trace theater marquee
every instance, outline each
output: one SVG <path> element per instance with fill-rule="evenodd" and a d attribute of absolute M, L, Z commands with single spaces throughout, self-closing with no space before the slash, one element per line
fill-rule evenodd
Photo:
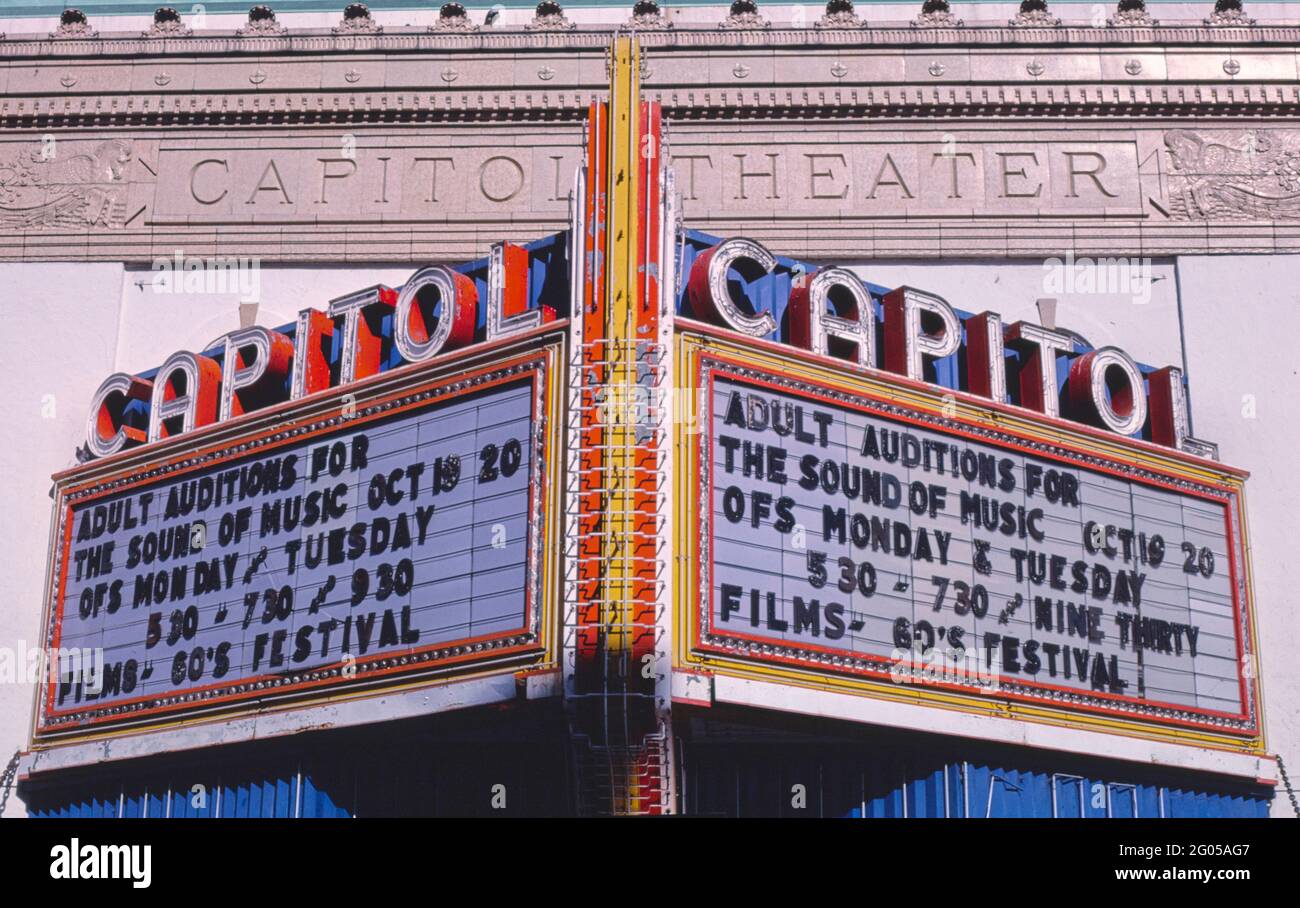
<path fill-rule="evenodd" d="M 1246 747 L 1257 746 L 1259 732 L 1242 510 L 1243 473 L 1214 463 L 985 400 L 762 341 L 740 339 L 703 325 L 679 337 L 678 380 L 695 392 L 699 413 L 678 428 L 682 455 L 679 544 L 694 554 L 680 580 L 685 667 L 1002 715 Z"/>
<path fill-rule="evenodd" d="M 556 562 L 555 414 L 559 335 L 540 326 L 508 341 L 486 344 L 371 376 L 349 385 L 126 451 L 56 476 L 56 521 L 47 640 L 63 665 L 41 693 L 37 735 L 49 737 L 173 716 L 347 694 L 461 672 L 531 664 L 552 649 Z M 93 668 L 68 661 L 102 651 L 102 664 Z"/>

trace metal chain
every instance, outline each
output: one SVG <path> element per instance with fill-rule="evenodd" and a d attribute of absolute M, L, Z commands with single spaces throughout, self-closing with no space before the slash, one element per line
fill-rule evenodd
<path fill-rule="evenodd" d="M 0 773 L 0 817 L 3 817 L 17 772 L 21 753 L 21 749 L 15 751 L 2 773 Z"/>
<path fill-rule="evenodd" d="M 1298 804 L 1296 795 L 1289 779 L 1282 756 L 1278 753 L 1276 759 L 1283 783 L 1294 812 L 1299 819 L 1300 817 L 1300 804 Z"/>

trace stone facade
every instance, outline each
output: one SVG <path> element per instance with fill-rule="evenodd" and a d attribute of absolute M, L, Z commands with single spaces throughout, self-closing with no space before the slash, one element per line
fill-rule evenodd
<path fill-rule="evenodd" d="M 1098 254 L 1300 250 L 1300 190 L 1295 177 L 1300 99 L 1296 28 L 1156 27 L 931 29 L 920 47 L 914 29 L 643 30 L 646 97 L 663 103 L 682 180 L 685 216 L 702 229 L 745 232 L 794 254 L 961 256 L 1014 255 L 1039 249 L 1044 239 Z M 203 34 L 183 40 L 102 36 L 92 41 L 0 41 L 0 224 L 0 260 L 146 261 L 182 246 L 195 255 L 257 251 L 269 262 L 320 259 L 420 262 L 481 256 L 492 238 L 519 240 L 562 229 L 587 105 L 604 91 L 606 31 L 461 32 L 389 29 L 263 36 Z"/>

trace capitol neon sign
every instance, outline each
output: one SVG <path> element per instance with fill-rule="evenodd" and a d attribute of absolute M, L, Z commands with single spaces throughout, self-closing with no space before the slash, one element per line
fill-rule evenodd
<path fill-rule="evenodd" d="M 345 386 L 381 371 L 384 343 L 388 339 L 407 363 L 419 363 L 474 343 L 479 301 L 475 281 L 444 265 L 421 268 L 398 290 L 378 284 L 332 300 L 325 311 L 309 308 L 299 311 L 293 337 L 258 325 L 229 332 L 204 354 L 181 350 L 169 356 L 150 380 L 123 372 L 110 375 L 93 396 L 87 424 L 87 448 L 94 457 L 107 457 L 131 446 L 160 441 L 287 400 L 297 400 L 333 387 Z M 556 317 L 550 308 L 527 308 L 528 251 L 505 243 L 495 245 L 488 261 L 485 343 L 524 332 Z M 129 424 L 124 414 L 131 401 L 141 401 L 148 410 L 147 430 Z M 336 380 L 332 379 L 328 350 L 336 331 L 341 332 Z"/>
<path fill-rule="evenodd" d="M 859 367 L 889 371 L 915 381 L 925 381 L 925 363 L 958 354 L 967 366 L 966 391 L 1002 404 L 1008 403 L 1008 371 L 1013 371 L 1020 406 L 1051 418 L 1065 418 L 1129 437 L 1147 430 L 1150 442 L 1204 456 L 1213 456 L 1214 446 L 1191 437 L 1182 371 L 1173 365 L 1144 374 L 1132 357 L 1118 347 L 1106 346 L 1078 354 L 1072 335 L 1023 321 L 1004 326 L 998 313 L 988 311 L 962 319 L 954 308 L 940 297 L 902 285 L 883 296 L 883 351 L 877 351 L 876 310 L 863 280 L 845 267 L 826 267 L 795 277 L 789 296 L 786 341 L 822 357 L 844 352 Z M 752 282 L 772 273 L 779 267 L 776 257 L 759 243 L 740 237 L 719 242 L 694 259 L 686 287 L 691 315 L 750 337 L 768 338 L 778 329 L 774 315 L 751 305 L 744 307 L 733 298 L 728 285 L 733 272 Z M 1058 357 L 1071 357 L 1063 383 L 1058 372 Z M 1018 353 L 1018 365 L 1007 356 L 1008 348 Z"/>
<path fill-rule="evenodd" d="M 1191 437 L 1182 371 L 1173 365 L 1145 373 L 1124 350 L 1110 345 L 1079 353 L 1074 335 L 1023 321 L 1004 326 L 998 313 L 987 311 L 964 318 L 942 298 L 904 285 L 884 294 L 879 317 L 866 285 L 852 270 L 832 266 L 797 275 L 790 288 L 785 341 L 820 356 L 838 356 L 866 369 L 880 369 L 923 383 L 928 362 L 956 355 L 965 363 L 965 391 L 1001 404 L 1010 403 L 1009 375 L 1019 406 L 1054 419 L 1069 419 L 1128 437 L 1141 434 L 1155 444 L 1212 457 L 1215 447 Z M 94 457 L 106 457 L 131 446 L 163 440 L 278 403 L 350 384 L 379 372 L 386 340 L 407 363 L 418 363 L 475 343 L 479 301 L 475 281 L 455 270 L 440 265 L 421 268 L 398 290 L 378 284 L 332 300 L 326 310 L 301 309 L 292 338 L 278 331 L 254 326 L 227 333 L 208 353 L 177 351 L 149 379 L 121 372 L 107 378 L 93 397 L 87 427 L 87 447 Z M 779 327 L 773 314 L 733 296 L 728 284 L 733 273 L 754 281 L 777 271 L 777 257 L 753 239 L 733 238 L 717 243 L 696 256 L 687 279 L 685 298 L 688 314 L 750 338 L 771 338 Z M 484 342 L 529 330 L 556 317 L 550 308 L 527 308 L 528 251 L 504 242 L 494 246 L 488 261 Z M 147 429 L 129 423 L 124 414 L 132 400 L 148 408 Z M 332 377 L 328 350 L 339 332 L 337 378 Z M 1058 357 L 1069 359 L 1063 379 L 1058 373 Z M 877 350 L 877 318 L 882 317 L 881 349 Z"/>

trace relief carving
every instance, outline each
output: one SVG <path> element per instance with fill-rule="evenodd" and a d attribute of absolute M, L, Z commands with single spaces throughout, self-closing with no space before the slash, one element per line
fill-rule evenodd
<path fill-rule="evenodd" d="M 561 31 L 572 30 L 576 28 L 576 24 L 567 19 L 563 12 L 561 5 L 557 0 L 543 0 L 536 6 L 535 17 L 524 27 L 528 31 Z"/>
<path fill-rule="evenodd" d="M 645 30 L 668 29 L 673 27 L 661 10 L 656 0 L 639 0 L 634 4 L 632 17 L 626 23 L 625 27 L 632 30 L 641 29 Z"/>
<path fill-rule="evenodd" d="M 1008 24 L 1013 27 L 1059 27 L 1062 23 L 1060 19 L 1051 13 L 1045 0 L 1022 0 L 1017 14 Z"/>
<path fill-rule="evenodd" d="M 757 1 L 753 0 L 734 0 L 730 7 L 728 16 L 719 23 L 719 28 L 739 30 L 758 30 L 771 28 L 771 23 L 759 13 Z"/>
<path fill-rule="evenodd" d="M 1145 8 L 1145 0 L 1119 0 L 1114 17 L 1107 20 L 1107 26 L 1112 27 L 1153 27 L 1159 24 Z"/>
<path fill-rule="evenodd" d="M 91 27 L 85 14 L 79 9 L 72 8 L 63 10 L 60 16 L 60 22 L 56 30 L 50 33 L 50 37 L 56 39 L 90 39 L 98 37 L 98 33 Z"/>
<path fill-rule="evenodd" d="M 964 22 L 958 19 L 952 14 L 948 0 L 925 0 L 918 17 L 910 22 L 912 28 L 959 28 L 964 26 Z"/>
<path fill-rule="evenodd" d="M 1246 130 L 1227 132 L 1201 133 L 1189 130 L 1169 130 L 1163 135 L 1171 164 L 1170 210 L 1173 217 L 1186 220 L 1260 220 L 1300 218 L 1300 131 Z"/>
<path fill-rule="evenodd" d="M 465 7 L 461 3 L 455 2 L 444 3 L 440 10 L 436 24 L 428 26 L 428 32 L 477 32 L 480 28 L 469 21 Z M 489 18 L 494 18 L 495 10 L 489 13 Z"/>
<path fill-rule="evenodd" d="M 854 6 L 851 0 L 829 0 L 826 6 L 825 13 L 813 26 L 819 29 L 850 28 L 863 28 L 866 24 L 855 12 Z"/>
<path fill-rule="evenodd" d="M 155 12 L 151 28 L 141 34 L 146 38 L 180 38 L 192 36 L 192 30 L 185 25 L 178 11 L 171 7 L 160 7 Z"/>
<path fill-rule="evenodd" d="M 354 34 L 382 34 L 383 28 L 375 22 L 368 7 L 362 3 L 352 3 L 345 7 L 342 20 L 331 30 L 334 35 Z"/>
<path fill-rule="evenodd" d="M 91 153 L 67 155 L 58 147 L 19 154 L 10 160 L 0 159 L 0 227 L 24 229 L 101 227 L 117 228 L 124 225 L 126 188 L 125 167 L 132 157 L 131 145 L 126 141 L 112 140 L 97 145 Z"/>
<path fill-rule="evenodd" d="M 1208 27 L 1251 27 L 1257 24 L 1255 20 L 1246 15 L 1241 0 L 1216 0 L 1213 13 L 1208 19 L 1203 20 L 1204 25 Z"/>
<path fill-rule="evenodd" d="M 256 5 L 249 10 L 247 22 L 235 33 L 240 37 L 279 37 L 287 34 L 287 28 L 277 21 L 275 12 L 267 5 Z"/>

